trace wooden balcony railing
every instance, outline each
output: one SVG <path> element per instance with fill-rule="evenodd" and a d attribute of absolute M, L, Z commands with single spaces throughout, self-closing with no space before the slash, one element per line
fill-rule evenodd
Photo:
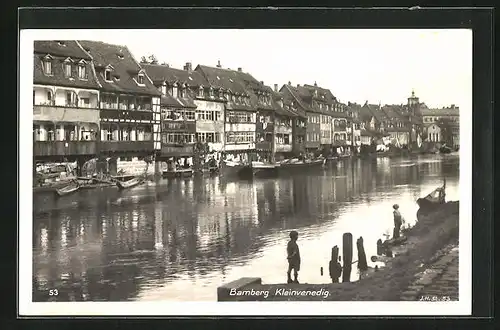
<path fill-rule="evenodd" d="M 272 142 L 256 142 L 255 148 L 258 150 L 271 150 L 272 148 Z"/>
<path fill-rule="evenodd" d="M 185 156 L 190 156 L 194 154 L 194 145 L 190 144 L 162 144 L 161 151 L 161 155 L 164 156 L 171 157 L 176 156 L 180 157 Z"/>
<path fill-rule="evenodd" d="M 102 152 L 153 152 L 154 148 L 154 144 L 152 140 L 145 141 L 99 141 L 99 151 Z"/>
<path fill-rule="evenodd" d="M 97 150 L 96 147 L 96 141 L 34 141 L 34 157 L 62 156 L 87 155 L 95 155 Z"/>

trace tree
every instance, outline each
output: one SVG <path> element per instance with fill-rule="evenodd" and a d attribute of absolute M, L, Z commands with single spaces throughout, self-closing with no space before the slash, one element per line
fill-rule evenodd
<path fill-rule="evenodd" d="M 453 144 L 453 128 L 454 124 L 450 119 L 446 118 L 441 118 L 437 121 L 437 125 L 439 126 L 441 133 L 441 142 L 443 142 L 450 146 L 454 145 Z"/>
<path fill-rule="evenodd" d="M 140 62 L 142 64 L 158 64 L 158 61 L 155 55 L 153 54 L 152 54 L 148 56 L 142 56 Z"/>

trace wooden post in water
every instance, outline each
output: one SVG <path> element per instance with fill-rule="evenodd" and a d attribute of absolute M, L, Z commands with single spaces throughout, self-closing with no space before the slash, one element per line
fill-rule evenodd
<path fill-rule="evenodd" d="M 381 239 L 378 239 L 377 242 L 377 254 L 378 256 L 382 256 L 383 254 L 383 244 Z"/>
<path fill-rule="evenodd" d="M 343 264 L 342 281 L 345 282 L 350 282 L 350 277 L 352 266 L 352 257 L 353 251 L 352 234 L 350 233 L 344 233 L 343 236 Z"/>
<path fill-rule="evenodd" d="M 339 250 L 337 245 L 335 245 L 332 249 L 331 255 L 331 259 L 329 263 L 329 273 L 331 280 L 332 278 L 332 283 L 337 283 L 339 282 L 339 278 L 341 274 L 341 269 L 338 269 L 337 264 L 339 263 L 337 262 L 338 258 Z"/>
<path fill-rule="evenodd" d="M 358 269 L 361 271 L 366 271 L 368 268 L 365 251 L 364 248 L 363 243 L 363 239 L 364 238 L 360 237 L 359 238 L 357 241 L 358 261 Z"/>

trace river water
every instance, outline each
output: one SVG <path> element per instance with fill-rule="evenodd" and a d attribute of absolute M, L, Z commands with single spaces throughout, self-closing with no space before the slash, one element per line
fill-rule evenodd
<path fill-rule="evenodd" d="M 292 175 L 284 175 L 277 179 L 256 179 L 252 182 L 210 177 L 164 180 L 121 192 L 114 188 L 80 191 L 75 194 L 56 199 L 50 194 L 34 194 L 33 259 L 33 301 L 49 301 L 48 289 L 58 289 L 57 301 L 123 301 L 127 300 L 216 301 L 216 286 L 244 277 L 261 277 L 264 283 L 284 283 L 286 279 L 286 246 L 290 230 L 298 230 L 302 262 L 299 277 L 300 283 L 329 283 L 328 268 L 332 246 L 338 245 L 342 256 L 342 234 L 351 231 L 354 241 L 362 235 L 369 266 L 375 266 L 369 259 L 376 251 L 376 241 L 393 230 L 392 205 L 397 202 L 406 223 L 416 222 L 416 199 L 426 195 L 442 183 L 446 176 L 447 200 L 459 200 L 459 156 L 433 155 L 410 158 L 382 158 L 367 160 L 343 160 L 322 169 L 313 169 Z M 360 277 L 354 265 L 351 281 Z M 353 260 L 358 259 L 355 245 Z M 324 267 L 324 276 L 319 272 Z"/>

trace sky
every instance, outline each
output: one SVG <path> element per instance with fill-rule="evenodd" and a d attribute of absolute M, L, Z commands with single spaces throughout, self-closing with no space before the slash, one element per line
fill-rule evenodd
<path fill-rule="evenodd" d="M 160 62 L 166 62 L 172 67 L 183 69 L 185 62 L 191 62 L 194 68 L 199 64 L 215 66 L 220 60 L 222 67 L 234 69 L 241 68 L 269 86 L 282 85 L 290 82 L 294 85 L 313 84 L 329 89 L 342 102 L 397 104 L 405 103 L 413 90 L 420 99 L 430 107 L 440 107 L 455 104 L 462 107 L 469 107 L 472 103 L 472 31 L 467 29 L 441 30 L 373 30 L 305 29 L 271 30 L 232 29 L 224 30 L 127 30 L 85 31 L 82 37 L 118 44 L 126 45 L 138 60 L 143 56 L 154 54 Z"/>

